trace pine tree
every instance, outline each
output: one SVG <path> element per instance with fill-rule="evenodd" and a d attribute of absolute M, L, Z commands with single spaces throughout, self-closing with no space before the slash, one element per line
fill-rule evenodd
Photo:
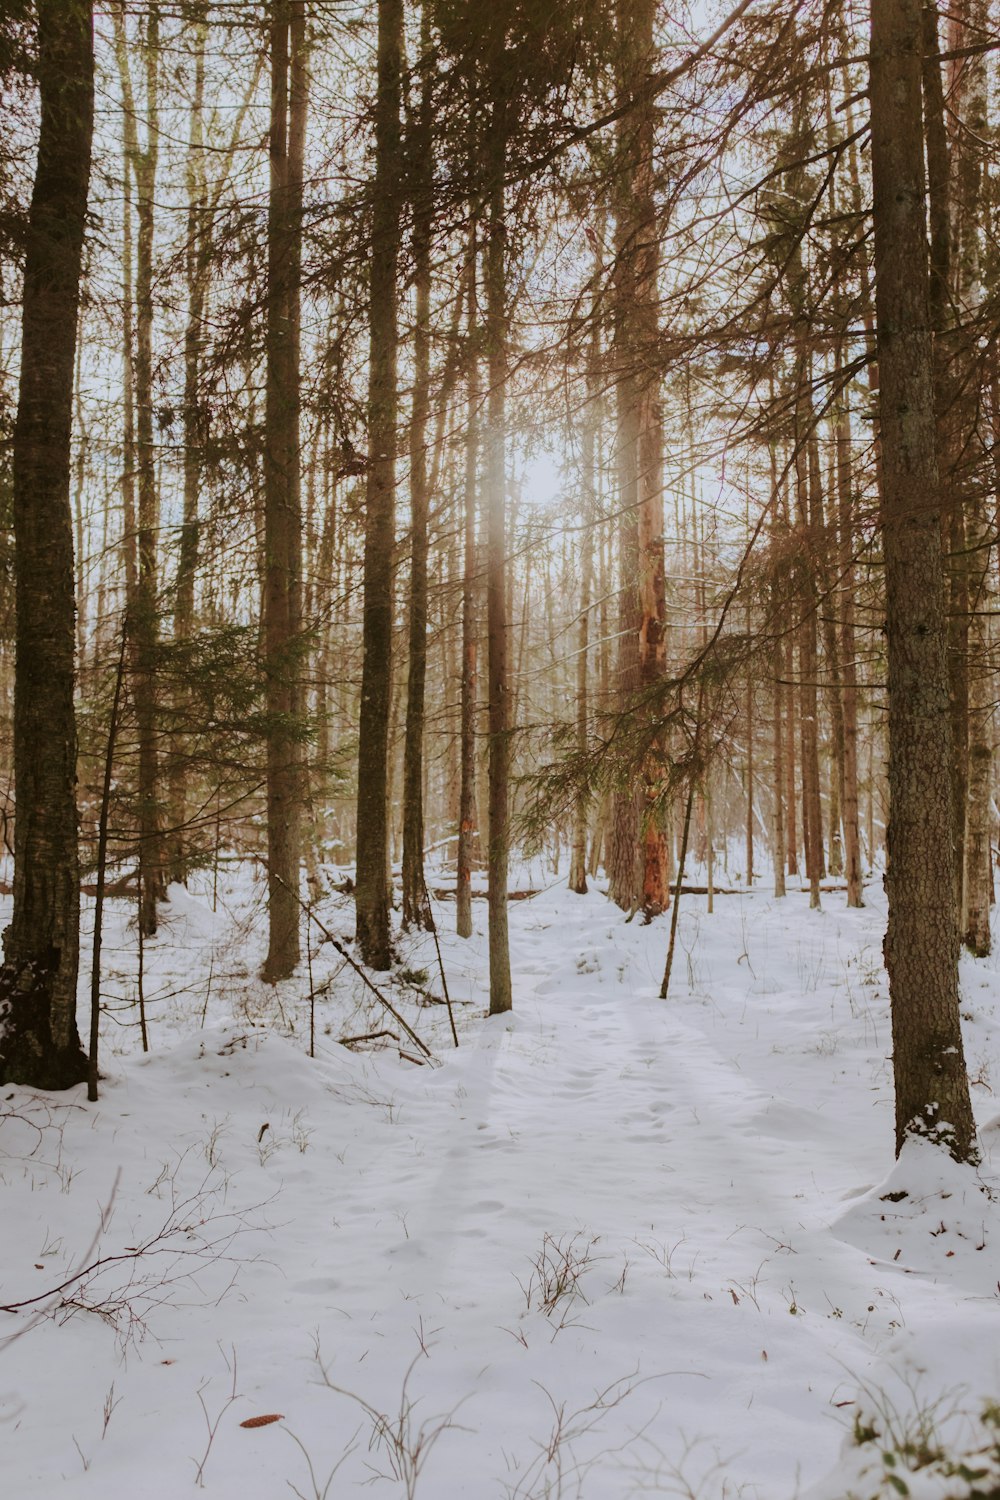
<path fill-rule="evenodd" d="M 377 95 L 375 109 L 375 175 L 373 184 L 369 327 L 370 331 L 368 396 L 369 452 L 365 515 L 363 655 L 358 762 L 356 923 L 359 948 L 367 964 L 385 970 L 391 964 L 390 895 L 387 868 L 389 759 L 392 668 L 393 576 L 398 390 L 397 270 L 400 251 L 400 187 L 402 167 L 400 116 L 403 55 L 403 0 L 378 0 Z"/>
<path fill-rule="evenodd" d="M 87 1067 L 76 1027 L 76 996 L 79 950 L 79 887 L 76 801 L 75 642 L 73 544 L 70 499 L 71 419 L 83 242 L 90 172 L 94 106 L 93 17 L 91 0 L 39 0 L 37 78 L 42 108 L 37 161 L 27 232 L 23 293 L 20 385 L 13 449 L 16 609 L 14 760 L 17 798 L 13 917 L 4 939 L 4 963 L 0 973 L 0 1078 L 52 1090 L 84 1081 Z"/>
<path fill-rule="evenodd" d="M 939 1139 L 958 1160 L 975 1157 L 975 1136 L 959 1020 L 957 927 L 952 892 L 953 807 L 950 792 L 951 744 L 941 534 L 941 490 L 936 450 L 921 92 L 922 19 L 919 0 L 881 0 L 872 10 L 870 75 L 880 433 L 883 477 L 882 518 L 885 561 L 890 803 L 887 886 L 890 907 L 884 953 L 890 981 L 898 1152 L 911 1135 Z"/>

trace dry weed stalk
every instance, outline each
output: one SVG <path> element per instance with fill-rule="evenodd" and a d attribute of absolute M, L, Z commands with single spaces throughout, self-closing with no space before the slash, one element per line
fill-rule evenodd
<path fill-rule="evenodd" d="M 357 1393 L 339 1386 L 331 1379 L 318 1350 L 316 1356 L 324 1383 L 328 1388 L 358 1405 L 370 1421 L 369 1452 L 381 1451 L 385 1458 L 387 1468 L 368 1465 L 373 1479 L 393 1479 L 401 1485 L 407 1500 L 414 1500 L 420 1475 L 433 1448 L 447 1430 L 464 1430 L 453 1420 L 463 1401 L 459 1402 L 446 1413 L 433 1415 L 418 1423 L 415 1413 L 420 1398 L 411 1397 L 409 1386 L 414 1370 L 421 1359 L 429 1357 L 429 1346 L 423 1343 L 406 1370 L 402 1382 L 397 1410 L 393 1415 L 383 1412 Z"/>
<path fill-rule="evenodd" d="M 232 1288 L 239 1266 L 229 1251 L 238 1235 L 264 1227 L 250 1222 L 248 1216 L 263 1204 L 240 1211 L 217 1211 L 213 1203 L 224 1185 L 212 1185 L 210 1172 L 196 1191 L 181 1199 L 172 1190 L 170 1211 L 158 1228 L 138 1243 L 106 1255 L 93 1254 L 109 1227 L 121 1174 L 120 1170 L 91 1244 L 70 1275 L 45 1291 L 0 1305 L 0 1312 L 31 1312 L 30 1322 L 5 1342 L 21 1335 L 42 1318 L 64 1319 L 78 1312 L 89 1312 L 105 1320 L 115 1331 L 122 1353 L 148 1331 L 148 1317 L 157 1307 L 169 1303 L 175 1286 L 190 1281 L 208 1265 L 229 1262 L 235 1267 L 228 1283 L 210 1302 L 217 1306 Z M 125 1270 L 124 1280 L 110 1286 L 101 1279 L 114 1267 Z M 152 1262 L 157 1269 L 145 1269 Z"/>

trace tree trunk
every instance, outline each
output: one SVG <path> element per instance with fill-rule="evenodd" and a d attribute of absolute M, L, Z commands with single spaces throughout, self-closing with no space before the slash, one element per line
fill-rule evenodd
<path fill-rule="evenodd" d="M 748 888 L 752 887 L 754 876 L 754 810 L 755 776 L 753 746 L 754 724 L 754 685 L 752 665 L 748 663 L 746 689 L 746 791 L 745 822 L 745 849 L 746 883 Z M 751 632 L 751 618 L 748 606 L 746 624 L 748 639 Z"/>
<path fill-rule="evenodd" d="M 423 754 L 427 652 L 428 524 L 430 495 L 427 447 L 430 410 L 431 256 L 433 162 L 432 153 L 433 67 L 429 4 L 424 0 L 421 11 L 420 97 L 407 151 L 413 207 L 412 251 L 414 262 L 415 314 L 413 355 L 414 371 L 410 434 L 411 563 L 409 607 L 409 647 L 403 781 L 402 908 L 404 927 L 416 926 L 431 930 L 433 922 L 424 875 Z"/>
<path fill-rule="evenodd" d="M 991 951 L 990 911 L 992 888 L 990 833 L 993 769 L 992 721 L 994 708 L 993 674 L 990 667 L 991 653 L 988 605 L 996 599 L 992 590 L 984 586 L 971 622 L 970 639 L 977 651 L 969 666 L 969 748 L 968 796 L 962 936 L 967 947 L 976 957 L 986 957 Z M 988 543 L 983 555 L 988 557 Z"/>
<path fill-rule="evenodd" d="M 153 293 L 154 209 L 159 149 L 159 15 L 155 6 L 149 11 L 143 44 L 145 145 L 140 146 L 123 5 L 114 11 L 116 48 L 125 116 L 126 158 L 136 197 L 135 317 L 134 334 L 135 469 L 137 508 L 135 555 L 137 564 L 131 600 L 132 689 L 138 744 L 138 775 L 137 792 L 140 907 L 139 921 L 143 938 L 156 934 L 157 906 L 165 891 L 160 810 L 156 657 L 159 634 L 159 603 L 157 593 L 159 514 L 153 430 Z"/>
<path fill-rule="evenodd" d="M 951 487 L 965 514 L 965 551 L 961 560 L 967 606 L 966 635 L 967 738 L 965 742 L 967 791 L 960 932 L 967 947 L 977 956 L 987 956 L 991 945 L 989 914 L 992 885 L 990 842 L 993 758 L 992 728 L 995 677 L 992 668 L 990 623 L 996 600 L 990 564 L 991 546 L 995 540 L 995 514 L 983 475 L 988 468 L 980 413 L 982 376 L 977 363 L 977 351 L 968 333 L 956 334 L 952 425 L 958 429 L 953 447 L 959 471 L 953 474 Z M 953 135 L 950 161 L 951 301 L 962 326 L 974 324 L 982 291 L 982 225 L 989 217 L 983 149 L 989 133 L 986 57 L 973 55 L 952 62 L 948 93 Z M 989 15 L 983 0 L 967 0 L 950 14 L 947 49 L 957 51 L 989 32 Z"/>
<path fill-rule="evenodd" d="M 773 807 L 772 860 L 774 871 L 774 894 L 777 899 L 786 896 L 784 811 L 783 702 L 785 695 L 782 684 L 783 653 L 779 642 L 775 649 L 773 661 L 772 696 L 773 710 Z M 775 593 L 775 615 L 778 615 L 777 587 Z"/>
<path fill-rule="evenodd" d="M 194 91 L 191 105 L 186 180 L 188 203 L 186 261 L 187 311 L 184 335 L 183 454 L 183 505 L 175 591 L 174 641 L 181 644 L 191 639 L 195 624 L 195 587 L 199 547 L 199 497 L 203 435 L 199 396 L 199 382 L 208 275 L 207 247 L 210 242 L 204 148 L 205 51 L 207 27 L 207 0 L 200 0 L 193 10 L 195 57 Z M 169 782 L 169 832 L 166 851 L 167 879 L 185 883 L 188 871 L 186 733 L 177 726 L 170 749 Z M 182 723 L 190 714 L 190 695 L 182 681 L 174 689 L 174 712 Z"/>
<path fill-rule="evenodd" d="M 512 1004 L 508 932 L 509 797 L 510 748 L 506 536 L 506 401 L 507 355 L 505 178 L 507 150 L 507 111 L 502 57 L 493 57 L 491 73 L 493 107 L 490 132 L 490 194 L 485 283 L 488 386 L 485 503 L 487 526 L 487 586 L 489 761 L 488 786 L 489 824 L 488 879 L 490 988 L 490 1015 L 510 1011 Z"/>
<path fill-rule="evenodd" d="M 863 892 L 859 822 L 858 753 L 858 692 L 856 655 L 851 474 L 851 442 L 850 423 L 846 404 L 839 400 L 835 416 L 836 465 L 839 530 L 840 632 L 843 720 L 843 810 L 844 850 L 848 908 L 863 907 Z"/>
<path fill-rule="evenodd" d="M 820 596 L 819 608 L 826 696 L 830 729 L 829 771 L 828 775 L 829 875 L 840 876 L 844 873 L 843 813 L 845 737 L 840 643 L 836 615 L 836 586 L 838 558 L 835 525 L 828 525 L 819 460 L 818 437 L 815 433 L 811 450 L 811 474 L 815 476 L 813 529 L 815 537 Z M 833 495 L 836 469 L 836 445 L 827 472 L 830 490 Z"/>
<path fill-rule="evenodd" d="M 264 660 L 268 721 L 266 750 L 267 810 L 268 949 L 262 973 L 269 983 L 288 977 L 299 963 L 299 893 L 301 854 L 302 763 L 295 722 L 302 710 L 298 655 L 302 624 L 300 449 L 300 306 L 302 187 L 306 111 L 305 0 L 272 0 L 271 27 L 270 184 L 268 222 L 267 347 L 264 476 Z"/>
<path fill-rule="evenodd" d="M 819 778 L 818 717 L 817 586 L 813 538 L 811 485 L 813 481 L 809 456 L 812 411 L 807 392 L 808 362 L 802 358 L 798 375 L 796 462 L 797 516 L 802 542 L 801 578 L 802 620 L 799 628 L 800 714 L 803 814 L 806 872 L 809 883 L 811 909 L 820 907 L 820 886 L 823 870 L 823 852 Z"/>
<path fill-rule="evenodd" d="M 460 715 L 460 794 L 456 881 L 456 925 L 458 935 L 466 939 L 472 936 L 471 875 L 477 840 L 476 789 L 476 733 L 478 656 L 476 527 L 479 444 L 479 371 L 476 282 L 476 228 L 474 220 L 471 226 L 468 262 L 468 331 L 470 347 L 467 374 L 467 421 L 463 497 L 462 648 Z"/>
<path fill-rule="evenodd" d="M 91 0 L 39 0 L 37 77 L 41 111 L 38 155 L 25 244 L 20 381 L 13 444 L 16 628 L 14 759 L 17 804 L 12 921 L 4 936 L 4 962 L 0 977 L 0 1079 L 37 1088 L 61 1090 L 84 1080 L 88 1072 L 75 1021 L 79 946 L 79 893 L 74 692 L 74 569 L 70 483 L 73 384 L 84 230 L 90 172 L 94 98 Z"/>
<path fill-rule="evenodd" d="M 789 876 L 799 876 L 798 851 L 796 771 L 796 708 L 798 696 L 795 681 L 795 663 L 793 638 L 790 633 L 786 638 L 784 649 L 787 711 L 785 768 L 786 780 L 786 811 L 787 825 L 786 838 L 787 872 Z"/>
<path fill-rule="evenodd" d="M 949 686 L 952 748 L 951 783 L 954 837 L 953 874 L 956 923 L 961 923 L 968 795 L 969 689 L 968 664 L 969 630 L 969 567 L 962 488 L 959 478 L 962 443 L 957 417 L 954 355 L 956 351 L 951 293 L 951 212 L 950 167 L 941 66 L 939 60 L 938 8 L 934 0 L 928 0 L 922 11 L 923 64 L 922 69 L 923 122 L 927 168 L 929 240 L 929 310 L 934 339 L 933 344 L 938 461 L 947 600 Z"/>
<path fill-rule="evenodd" d="M 619 500 L 622 517 L 622 629 L 635 635 L 634 645 L 623 635 L 619 673 L 624 710 L 632 690 L 652 687 L 664 673 L 666 600 L 663 542 L 664 527 L 659 377 L 653 351 L 658 343 L 659 251 L 653 190 L 654 108 L 650 102 L 629 110 L 618 127 L 617 144 L 620 191 L 616 211 L 616 234 L 614 355 L 617 379 Z M 663 773 L 656 747 L 645 758 L 635 795 L 628 788 L 616 796 L 611 897 L 625 909 L 643 909 L 647 919 L 668 908 L 669 896 L 666 842 L 657 805 Z M 656 8 L 652 0 L 618 0 L 616 18 L 620 55 L 617 87 L 622 100 L 637 96 L 655 65 L 654 25 Z M 627 843 L 633 837 L 639 847 L 630 859 Z"/>
<path fill-rule="evenodd" d="M 593 280 L 594 291 L 590 307 L 591 327 L 586 366 L 586 404 L 582 426 L 581 481 L 583 492 L 579 608 L 576 673 L 576 749 L 581 758 L 586 755 L 590 707 L 589 695 L 591 616 L 594 587 L 594 540 L 599 518 L 598 499 L 598 443 L 600 419 L 600 383 L 601 329 L 599 300 L 603 277 L 603 259 L 601 248 L 604 226 L 602 221 L 600 234 L 596 234 Z M 569 889 L 578 895 L 587 893 L 588 832 L 591 798 L 587 792 L 580 792 L 575 801 Z"/>
<path fill-rule="evenodd" d="M 588 697 L 588 664 L 591 602 L 593 571 L 593 531 L 596 506 L 595 483 L 595 421 L 594 400 L 591 395 L 584 418 L 582 448 L 584 502 L 581 541 L 579 614 L 577 635 L 576 686 L 576 750 L 581 757 L 586 756 L 589 710 Z M 568 882 L 570 891 L 582 895 L 587 894 L 587 843 L 590 797 L 585 793 L 578 793 L 574 809 L 572 852 Z"/>
<path fill-rule="evenodd" d="M 134 276 L 134 246 L 131 179 L 131 165 L 135 139 L 134 109 L 128 107 L 131 91 L 125 89 L 129 75 L 122 63 L 126 56 L 123 31 L 119 31 L 120 11 L 114 10 L 116 44 L 126 106 L 123 112 L 122 288 L 122 463 L 120 481 L 122 512 L 122 531 L 121 546 L 126 604 L 131 612 L 134 606 L 138 568 L 136 545 L 135 379 L 134 374 L 135 337 Z"/>
<path fill-rule="evenodd" d="M 378 77 L 375 129 L 376 145 L 370 285 L 370 342 L 368 399 L 369 447 L 365 513 L 363 654 L 358 763 L 356 916 L 358 944 L 364 961 L 376 969 L 389 969 L 392 959 L 389 885 L 387 875 L 389 754 L 389 719 L 391 707 L 397 393 L 397 268 L 400 244 L 400 207 L 398 189 L 401 173 L 400 108 L 403 49 L 403 0 L 378 0 Z"/>
<path fill-rule="evenodd" d="M 957 928 L 952 900 L 954 831 L 950 790 L 951 746 L 940 515 L 941 495 L 935 440 L 933 361 L 930 321 L 921 91 L 922 30 L 920 0 L 884 0 L 872 10 L 870 79 L 880 431 L 882 454 L 889 738 L 888 921 L 885 949 L 891 999 L 897 1153 L 910 1135 L 940 1140 L 957 1160 L 971 1160 L 977 1151 L 959 1017 Z"/>

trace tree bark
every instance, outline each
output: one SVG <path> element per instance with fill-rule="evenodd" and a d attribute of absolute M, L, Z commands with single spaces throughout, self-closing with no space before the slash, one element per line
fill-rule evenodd
<path fill-rule="evenodd" d="M 153 429 L 153 323 L 154 209 L 159 151 L 159 13 L 155 4 L 149 11 L 143 40 L 145 144 L 140 146 L 137 110 L 131 76 L 124 6 L 120 5 L 114 11 L 116 51 L 124 104 L 127 174 L 134 184 L 136 206 L 134 348 L 129 351 L 130 374 L 134 377 L 134 462 L 136 510 L 135 573 L 130 602 L 132 689 L 138 745 L 137 807 L 140 905 L 139 921 L 143 937 L 153 937 L 157 928 L 157 907 L 165 892 L 163 849 L 160 812 L 156 653 L 159 636 L 159 605 L 157 596 L 159 509 Z M 129 310 L 126 314 L 129 334 L 134 330 Z"/>
<path fill-rule="evenodd" d="M 42 1089 L 64 1089 L 84 1080 L 88 1071 L 75 1020 L 79 949 L 79 892 L 74 691 L 74 567 L 70 483 L 73 378 L 93 125 L 94 77 L 91 0 L 39 0 L 37 74 L 41 111 L 37 163 L 27 228 L 22 308 L 21 368 L 13 447 L 16 620 L 14 759 L 17 804 L 12 922 L 4 934 L 4 962 L 0 974 L 0 1079 Z"/>
<path fill-rule="evenodd" d="M 772 681 L 773 727 L 772 732 L 773 754 L 773 785 L 772 860 L 774 871 L 774 894 L 777 899 L 786 896 L 784 811 L 783 702 L 785 695 L 782 684 L 783 654 L 780 643 L 775 648 L 772 671 Z"/>
<path fill-rule="evenodd" d="M 506 1013 L 512 1006 L 508 929 L 509 806 L 510 745 L 506 531 L 506 409 L 507 352 L 505 179 L 508 129 L 504 58 L 495 56 L 491 60 L 492 115 L 489 136 L 489 170 L 490 192 L 485 275 L 488 390 L 485 490 L 487 533 L 487 583 L 489 764 L 488 779 L 489 834 L 488 868 L 490 1015 Z"/>
<path fill-rule="evenodd" d="M 786 840 L 787 872 L 790 877 L 799 875 L 796 786 L 796 708 L 798 697 L 795 679 L 795 653 L 793 632 L 786 634 L 784 646 L 784 661 L 785 697 L 787 705 L 786 748 L 784 759 L 786 782 Z"/>
<path fill-rule="evenodd" d="M 957 333 L 952 424 L 956 431 L 955 460 L 958 467 L 951 486 L 965 514 L 965 551 L 961 560 L 967 607 L 965 676 L 967 700 L 965 839 L 960 932 L 968 949 L 977 956 L 986 956 L 991 948 L 990 913 L 992 878 L 990 845 L 993 763 L 992 727 L 995 676 L 992 665 L 990 625 L 996 598 L 989 559 L 995 536 L 995 516 L 985 477 L 988 468 L 980 413 L 982 377 L 974 344 L 967 333 Z M 982 226 L 989 214 L 982 148 L 989 134 L 987 69 L 984 55 L 953 61 L 949 81 L 949 117 L 953 124 L 950 163 L 951 301 L 961 325 L 974 323 L 982 293 Z M 989 15 L 983 0 L 966 0 L 950 13 L 947 47 L 956 51 L 989 32 Z"/>
<path fill-rule="evenodd" d="M 619 673 L 623 708 L 627 711 L 631 691 L 653 687 L 664 671 L 666 611 L 660 386 L 657 370 L 659 253 L 653 192 L 654 108 L 648 103 L 631 109 L 619 126 L 617 141 L 620 192 L 616 210 L 615 318 L 614 351 L 618 413 L 619 504 L 622 514 L 622 629 L 635 635 L 634 645 L 623 635 Z M 667 846 L 657 807 L 662 771 L 655 747 L 645 758 L 636 792 L 625 789 L 616 796 L 611 896 L 623 908 L 643 910 L 648 920 L 669 906 Z M 655 66 L 654 24 L 656 7 L 652 0 L 618 0 L 616 20 L 620 53 L 618 87 L 622 100 L 635 98 Z M 630 859 L 627 844 L 632 838 L 639 847 Z"/>
<path fill-rule="evenodd" d="M 403 0 L 379 0 L 375 164 L 370 287 L 370 340 L 368 397 L 369 455 L 366 490 L 363 602 L 363 657 L 359 735 L 356 915 L 358 944 L 364 961 L 378 970 L 391 967 L 390 885 L 387 878 L 389 756 L 389 725 L 392 691 L 393 557 L 395 534 L 395 483 L 397 440 L 397 269 L 400 246 L 399 184 L 402 167 L 400 129 L 401 74 L 403 57 Z"/>
<path fill-rule="evenodd" d="M 478 652 L 476 527 L 479 444 L 479 370 L 476 281 L 477 253 L 475 220 L 470 227 L 468 266 L 468 333 L 470 346 L 467 373 L 467 421 L 463 493 L 462 655 L 460 711 L 460 791 L 456 883 L 456 929 L 459 937 L 472 937 L 471 876 L 478 835 L 476 804 L 476 735 Z"/>
<path fill-rule="evenodd" d="M 413 351 L 414 371 L 409 449 L 410 465 L 411 557 L 408 630 L 409 644 L 403 780 L 402 910 L 404 927 L 416 926 L 432 930 L 433 920 L 425 883 L 423 857 L 424 832 L 423 757 L 427 656 L 428 532 L 430 494 L 427 449 L 430 411 L 431 267 L 431 238 L 433 215 L 433 64 L 429 6 L 426 0 L 421 9 L 420 68 L 420 96 L 407 150 L 413 208 L 412 250 L 414 262 L 415 318 Z"/>
<path fill-rule="evenodd" d="M 591 618 L 594 587 L 594 539 L 599 519 L 598 502 L 598 443 L 600 420 L 600 370 L 601 348 L 600 294 L 603 277 L 602 235 L 596 235 L 593 280 L 594 291 L 590 308 L 591 327 L 586 360 L 586 405 L 583 417 L 581 443 L 582 519 L 579 612 L 576 672 L 576 748 L 581 757 L 586 754 L 590 703 L 589 699 Z M 587 846 L 591 796 L 583 791 L 577 796 L 574 809 L 572 853 L 568 888 L 576 894 L 587 894 Z"/>
<path fill-rule="evenodd" d="M 201 349 L 207 293 L 210 234 L 204 151 L 205 51 L 207 27 L 207 0 L 199 0 L 192 12 L 195 52 L 194 90 L 191 104 L 186 179 L 188 203 L 186 256 L 187 308 L 184 336 L 183 453 L 183 505 L 175 589 L 174 640 L 178 643 L 189 641 L 195 629 L 195 588 L 199 547 L 199 498 L 203 436 L 199 397 Z M 169 781 L 169 829 L 166 852 L 166 871 L 169 881 L 186 882 L 188 870 L 186 734 L 177 728 L 170 748 Z M 182 722 L 189 714 L 190 695 L 182 681 L 174 690 L 174 712 Z"/>
<path fill-rule="evenodd" d="M 812 521 L 813 513 L 812 487 L 814 482 L 809 456 L 812 417 L 811 402 L 807 392 L 808 362 L 803 357 L 798 374 L 796 461 L 797 515 L 802 545 L 801 572 L 802 619 L 799 627 L 800 715 L 803 814 L 806 873 L 809 883 L 811 908 L 820 908 L 820 885 L 823 873 L 823 850 L 819 779 L 818 714 L 817 585 Z"/>
<path fill-rule="evenodd" d="M 957 429 L 955 401 L 956 392 L 952 357 L 956 347 L 951 296 L 951 194 L 949 154 L 941 66 L 937 59 L 939 46 L 938 11 L 935 0 L 926 0 L 922 10 L 922 71 L 923 125 L 926 157 L 929 236 L 929 312 L 933 334 L 935 403 L 948 619 L 948 659 L 952 749 L 951 781 L 954 839 L 952 867 L 954 882 L 953 902 L 957 924 L 961 922 L 968 791 L 969 685 L 968 668 L 969 603 L 968 562 L 963 501 L 958 477 L 961 437 Z"/>
<path fill-rule="evenodd" d="M 593 540 L 591 528 L 593 521 L 593 466 L 594 450 L 592 418 L 588 407 L 583 438 L 586 500 L 584 510 L 584 527 L 581 538 L 579 613 L 576 650 L 576 750 L 581 756 L 586 753 L 589 710 L 588 701 L 588 674 L 589 632 L 593 567 Z M 572 849 L 568 885 L 571 892 L 582 895 L 587 894 L 587 842 L 590 799 L 584 792 L 577 795 L 574 808 Z"/>
<path fill-rule="evenodd" d="M 288 977 L 299 963 L 299 896 L 301 849 L 302 759 L 296 725 L 302 706 L 298 657 L 302 625 L 302 517 L 300 483 L 300 311 L 302 188 L 306 113 L 305 0 L 273 0 L 271 19 L 271 58 L 270 179 L 268 228 L 267 341 L 264 477 L 264 664 L 268 721 L 266 750 L 268 921 L 268 949 L 262 972 L 268 983 Z"/>
<path fill-rule="evenodd" d="M 863 891 L 859 823 L 858 746 L 858 688 L 856 655 L 851 472 L 851 441 L 850 422 L 846 405 L 840 400 L 835 413 L 836 472 L 839 530 L 840 632 L 843 720 L 843 815 L 845 867 L 848 908 L 863 907 Z"/>
<path fill-rule="evenodd" d="M 872 9 L 870 78 L 880 430 L 883 474 L 882 524 L 885 561 L 890 801 L 887 884 L 890 911 L 884 949 L 890 985 L 898 1153 L 910 1135 L 938 1140 L 958 1161 L 974 1159 L 976 1146 L 959 1016 L 957 928 L 952 900 L 954 827 L 950 789 L 951 745 L 940 515 L 941 491 L 937 461 L 921 98 L 922 21 L 919 0 L 883 0 Z"/>

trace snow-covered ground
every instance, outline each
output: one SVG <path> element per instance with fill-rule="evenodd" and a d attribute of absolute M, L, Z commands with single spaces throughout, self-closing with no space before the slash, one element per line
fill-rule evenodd
<path fill-rule="evenodd" d="M 885 906 L 877 883 L 859 913 L 833 892 L 815 914 L 799 892 L 778 903 L 767 892 L 684 899 L 670 1000 L 658 1000 L 669 922 L 630 923 L 597 892 L 574 898 L 560 883 L 510 907 L 515 1014 L 486 1021 L 485 903 L 470 943 L 452 937 L 453 907 L 441 902 L 442 947 L 462 1045 L 453 1049 L 444 1009 L 399 982 L 385 992 L 435 1053 L 435 1065 L 415 1066 L 391 1046 L 365 1055 L 335 1039 L 397 1026 L 312 928 L 317 1057 L 309 1058 L 309 974 L 269 991 L 256 977 L 265 935 L 260 892 L 236 869 L 213 915 L 207 885 L 174 893 L 160 935 L 144 949 L 150 1054 L 138 1050 L 135 937 L 125 902 L 114 902 L 105 958 L 109 1001 L 100 1103 L 9 1088 L 0 1093 L 1 1302 L 39 1301 L 0 1316 L 0 1409 L 3 1496 L 173 1500 L 199 1486 L 218 1500 L 352 1495 L 376 1478 L 373 1493 L 435 1500 L 669 1494 L 706 1497 L 964 1496 L 997 1470 L 984 1408 L 1000 1399 L 1000 1203 L 988 1193 L 1000 1164 L 991 1062 L 996 1056 L 997 960 L 962 961 L 968 1057 L 985 1158 L 979 1177 L 921 1148 L 893 1164 L 887 992 L 880 950 Z M 410 980 L 440 996 L 432 942 L 412 935 L 401 942 Z M 335 936 L 351 933 L 351 902 L 334 895 L 318 911 Z"/>

